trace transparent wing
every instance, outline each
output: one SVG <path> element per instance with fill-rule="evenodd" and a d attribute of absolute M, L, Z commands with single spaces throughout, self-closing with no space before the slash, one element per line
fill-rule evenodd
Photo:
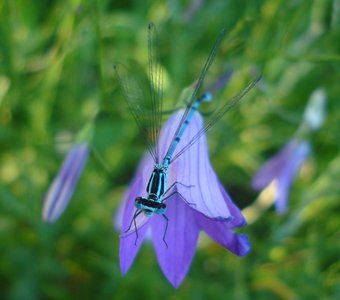
<path fill-rule="evenodd" d="M 222 118 L 224 114 L 241 101 L 241 100 L 258 82 L 261 78 L 261 76 L 254 80 L 249 83 L 241 92 L 233 97 L 226 103 L 221 106 L 215 110 L 209 118 L 209 119 L 205 124 L 193 137 L 181 150 L 177 152 L 177 153 L 172 159 L 170 163 L 171 163 L 175 160 L 187 150 L 204 134 L 218 121 Z"/>
<path fill-rule="evenodd" d="M 160 159 L 158 150 L 157 145 L 157 141 L 159 136 L 161 125 L 162 114 L 163 94 L 163 75 L 161 66 L 159 62 L 159 40 L 157 30 L 153 23 L 149 23 L 148 28 L 148 57 L 149 71 L 150 89 L 151 102 L 152 124 L 150 132 L 152 136 L 152 140 L 155 147 L 156 164 Z"/>
<path fill-rule="evenodd" d="M 196 84 L 193 92 L 191 96 L 188 104 L 182 116 L 178 126 L 173 136 L 172 141 L 170 145 L 174 142 L 175 139 L 178 135 L 188 115 L 188 114 L 191 110 L 197 98 L 197 94 L 199 90 L 203 83 L 205 77 L 215 57 L 220 46 L 221 42 L 225 35 L 226 31 L 227 30 L 223 29 L 216 40 L 212 49 L 209 54 L 207 61 L 206 61 L 202 71 Z M 171 146 L 170 146 L 168 151 L 165 156 L 166 157 L 169 153 Z"/>
<path fill-rule="evenodd" d="M 114 69 L 116 74 L 117 79 L 123 93 L 128 106 L 128 108 L 136 123 L 139 129 L 141 134 L 146 142 L 147 148 L 153 159 L 156 161 L 155 146 L 154 142 L 149 133 L 150 129 L 152 125 L 151 115 L 150 111 L 148 111 L 146 103 L 147 96 L 143 90 L 140 86 L 140 79 L 139 81 L 132 77 L 124 66 L 120 65 L 114 65 Z"/>
<path fill-rule="evenodd" d="M 158 50 L 158 35 L 155 27 L 151 22 L 148 26 L 148 78 L 145 78 L 139 71 L 135 65 L 133 72 L 129 72 L 123 65 L 114 65 L 114 69 L 128 106 L 130 112 L 134 118 L 144 139 L 146 142 L 148 150 L 156 163 L 159 163 L 157 144 L 161 123 L 162 113 L 161 115 L 163 95 L 162 93 L 163 87 L 163 77 L 161 65 L 159 63 L 158 59 L 159 55 Z"/>

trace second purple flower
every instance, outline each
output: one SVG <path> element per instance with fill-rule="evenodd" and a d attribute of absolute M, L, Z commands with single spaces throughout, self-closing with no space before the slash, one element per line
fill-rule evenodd
<path fill-rule="evenodd" d="M 276 209 L 279 214 L 286 212 L 288 205 L 288 201 L 290 188 L 296 174 L 302 164 L 306 159 L 310 153 L 310 147 L 309 142 L 295 138 L 288 142 L 283 149 L 265 163 L 256 174 L 253 179 L 252 186 L 257 190 L 261 190 L 267 187 L 270 183 L 274 181 L 276 185 L 276 197 L 275 201 Z"/>

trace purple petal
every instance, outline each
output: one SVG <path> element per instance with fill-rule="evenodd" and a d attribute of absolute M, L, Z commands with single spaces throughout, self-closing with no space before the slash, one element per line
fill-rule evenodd
<path fill-rule="evenodd" d="M 293 181 L 297 172 L 302 164 L 310 153 L 310 146 L 308 142 L 304 141 L 294 141 L 295 147 L 291 150 L 291 155 L 286 163 L 277 176 L 276 180 L 277 188 L 277 194 L 275 202 L 277 212 L 280 214 L 284 213 L 287 209 L 288 203 L 288 197 L 290 188 Z"/>
<path fill-rule="evenodd" d="M 69 202 L 87 160 L 89 151 L 88 144 L 84 143 L 73 146 L 67 155 L 67 156 L 58 174 L 54 180 L 44 200 L 43 213 L 43 217 L 44 221 L 52 223 L 60 216 L 65 209 Z"/>
<path fill-rule="evenodd" d="M 243 256 L 247 254 L 250 250 L 250 245 L 247 234 L 237 234 L 231 229 L 228 221 L 218 221 L 210 219 L 196 212 L 196 219 L 201 229 L 205 231 L 211 238 L 221 245 L 226 248 L 230 251 L 239 256 Z"/>
<path fill-rule="evenodd" d="M 254 177 L 252 183 L 253 188 L 257 190 L 261 190 L 270 184 L 278 175 L 285 166 L 289 160 L 293 152 L 297 142 L 293 140 L 286 144 L 284 148 L 274 156 L 267 161 L 258 171 Z"/>
<path fill-rule="evenodd" d="M 144 170 L 152 167 L 152 160 L 149 155 L 145 155 L 138 168 L 137 173 L 124 197 L 121 208 L 119 208 L 118 217 L 121 219 L 116 221 L 121 229 L 120 246 L 120 266 L 123 276 L 129 270 L 139 250 L 144 238 L 149 225 L 148 223 L 137 226 L 137 234 L 135 231 L 133 219 L 136 210 L 134 203 L 135 198 L 144 194 L 147 182 Z M 126 235 L 126 232 L 131 228 L 131 233 Z M 137 238 L 138 233 L 138 240 Z"/>
<path fill-rule="evenodd" d="M 202 214 L 196 213 L 196 219 L 201 229 L 205 231 L 212 239 L 235 254 L 239 256 L 243 256 L 247 254 L 250 250 L 250 245 L 247 234 L 236 234 L 232 229 L 236 227 L 241 227 L 246 225 L 246 221 L 238 207 L 234 204 L 225 190 L 221 184 L 219 185 L 221 193 L 224 197 L 233 218 L 229 221 L 218 221 L 208 218 Z"/>
<path fill-rule="evenodd" d="M 134 202 L 132 201 L 126 201 L 123 216 L 122 230 L 122 234 L 120 238 L 120 250 L 119 255 L 121 272 L 124 276 L 131 266 L 137 254 L 144 239 L 149 223 L 137 229 L 137 233 L 136 231 L 135 234 L 124 235 L 124 232 L 129 229 L 130 224 L 133 219 L 133 215 L 135 211 Z M 141 179 L 142 178 L 138 178 L 135 182 L 135 187 L 140 185 Z M 138 237 L 136 236 L 138 232 Z"/>
<path fill-rule="evenodd" d="M 135 238 L 137 237 L 133 234 L 126 236 L 120 238 L 120 249 L 119 251 L 120 267 L 122 275 L 126 274 L 130 268 L 139 250 L 144 239 L 144 238 L 149 226 L 144 226 L 138 229 L 138 239 Z"/>
<path fill-rule="evenodd" d="M 176 160 L 169 166 L 169 172 L 168 187 L 175 181 L 180 182 L 176 186 L 178 191 L 191 206 L 194 209 L 211 218 L 222 220 L 227 220 L 231 218 L 231 213 L 220 190 L 218 179 L 211 165 L 209 160 L 207 144 L 205 136 L 203 136 L 195 143 Z M 161 153 L 165 153 L 178 124 L 181 114 L 177 113 L 170 118 L 164 125 L 160 138 L 160 145 Z M 175 155 L 186 145 L 203 126 L 203 122 L 201 116 L 196 112 L 190 122 L 187 129 L 184 133 L 175 153 Z"/>
<path fill-rule="evenodd" d="M 173 196 L 168 202 L 166 215 L 169 220 L 165 238 L 168 248 L 164 242 L 163 238 L 165 230 L 166 220 L 161 216 L 154 216 L 152 224 L 152 237 L 157 256 L 158 261 L 164 274 L 174 287 L 178 287 L 185 277 L 188 271 L 196 249 L 199 232 L 199 230 L 194 217 L 195 211 L 185 204 L 178 196 Z"/>
<path fill-rule="evenodd" d="M 121 203 L 114 217 L 113 222 L 114 226 L 116 230 L 122 231 L 122 227 L 124 216 L 126 209 L 126 202 L 130 201 L 133 205 L 136 197 L 142 196 L 146 196 L 146 188 L 151 171 L 154 164 L 153 160 L 149 154 L 150 153 L 145 153 L 137 169 L 136 174 L 129 185 L 129 186 L 124 195 Z M 134 205 L 127 206 L 132 210 L 126 213 L 125 222 L 128 223 L 128 217 L 133 216 L 135 209 Z"/>
<path fill-rule="evenodd" d="M 230 228 L 241 227 L 245 226 L 247 223 L 239 208 L 237 207 L 231 199 L 224 187 L 223 187 L 221 183 L 219 183 L 219 188 L 224 199 L 227 205 L 232 217 L 228 221 L 224 222 L 226 227 L 227 226 Z"/>

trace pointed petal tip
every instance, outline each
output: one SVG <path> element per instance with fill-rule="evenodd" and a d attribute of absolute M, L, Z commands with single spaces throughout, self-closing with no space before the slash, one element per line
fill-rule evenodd
<path fill-rule="evenodd" d="M 131 265 L 124 264 L 120 259 L 120 271 L 122 276 L 125 276 L 129 270 L 131 266 Z"/>
<path fill-rule="evenodd" d="M 53 218 L 46 216 L 44 213 L 42 217 L 43 222 L 47 224 L 51 224 L 55 222 L 55 218 L 54 220 Z"/>
<path fill-rule="evenodd" d="M 183 278 L 180 280 L 173 280 L 173 281 L 168 278 L 168 279 L 172 286 L 176 289 L 178 289 L 181 284 L 182 283 L 184 278 Z"/>
<path fill-rule="evenodd" d="M 239 256 L 246 256 L 251 251 L 251 247 L 248 235 L 246 234 L 239 234 L 237 235 L 238 245 L 235 250 L 236 250 L 234 253 Z"/>
<path fill-rule="evenodd" d="M 183 273 L 179 273 L 175 274 L 169 272 L 168 274 L 165 270 L 164 270 L 161 268 L 164 275 L 170 284 L 176 289 L 180 288 L 179 287 L 182 283 L 186 276 L 187 272 Z"/>
<path fill-rule="evenodd" d="M 277 214 L 282 216 L 283 215 L 287 212 L 287 208 L 288 210 L 286 203 L 287 203 L 286 201 L 283 206 L 282 203 L 284 202 L 280 202 L 276 200 L 275 203 L 275 209 Z"/>
<path fill-rule="evenodd" d="M 122 276 L 125 276 L 131 267 L 132 265 L 136 255 L 139 249 L 130 249 L 129 253 L 128 251 L 128 254 L 126 250 L 125 252 L 126 246 L 121 240 L 120 245 L 120 252 L 119 259 L 120 269 Z"/>
<path fill-rule="evenodd" d="M 187 271 L 183 273 L 175 273 L 177 274 L 171 273 L 166 273 L 162 268 L 162 271 L 164 275 L 170 284 L 176 289 L 178 289 L 184 280 L 187 274 Z"/>
<path fill-rule="evenodd" d="M 165 247 L 163 238 L 166 224 L 161 216 L 154 216 L 151 230 L 152 228 L 152 239 L 159 265 L 164 275 L 174 288 L 178 288 L 186 276 L 190 268 L 190 266 L 195 254 L 199 235 L 199 228 L 197 225 L 195 218 L 196 211 L 192 209 L 185 202 L 181 200 L 179 196 L 174 196 L 173 202 L 167 206 L 167 215 L 170 221 L 167 228 L 166 235 L 166 240 L 169 247 Z"/>
<path fill-rule="evenodd" d="M 201 229 L 205 231 L 212 239 L 231 252 L 238 256 L 245 256 L 250 250 L 250 245 L 248 237 L 246 234 L 239 234 L 232 230 L 236 227 L 240 227 L 242 222 L 243 225 L 245 221 L 244 219 L 239 223 L 233 223 L 214 221 L 203 217 L 197 213 L 196 218 Z"/>
<path fill-rule="evenodd" d="M 139 251 L 145 237 L 145 235 L 147 231 L 147 227 L 143 226 L 138 232 L 138 237 L 136 241 L 136 236 L 131 234 L 126 236 L 120 237 L 119 248 L 119 256 L 120 268 L 122 275 L 124 275 L 128 272 L 134 261 Z"/>
<path fill-rule="evenodd" d="M 61 214 L 57 211 L 52 209 L 54 208 L 45 200 L 44 199 L 44 204 L 42 212 L 42 219 L 44 223 L 51 224 L 55 223 Z"/>

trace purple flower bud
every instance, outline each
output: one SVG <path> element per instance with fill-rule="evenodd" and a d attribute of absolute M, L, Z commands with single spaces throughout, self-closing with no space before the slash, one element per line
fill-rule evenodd
<path fill-rule="evenodd" d="M 221 90 L 227 85 L 231 78 L 233 71 L 231 70 L 227 70 L 220 76 L 218 78 L 215 82 L 212 83 L 207 86 L 206 91 L 213 94 L 214 93 L 219 90 Z"/>
<path fill-rule="evenodd" d="M 89 147 L 87 143 L 82 143 L 76 145 L 72 147 L 68 153 L 58 174 L 52 183 L 44 200 L 43 211 L 43 218 L 45 222 L 53 223 L 58 219 L 65 209 L 69 202 L 73 194 L 76 185 L 82 172 L 87 160 L 89 152 Z"/>

